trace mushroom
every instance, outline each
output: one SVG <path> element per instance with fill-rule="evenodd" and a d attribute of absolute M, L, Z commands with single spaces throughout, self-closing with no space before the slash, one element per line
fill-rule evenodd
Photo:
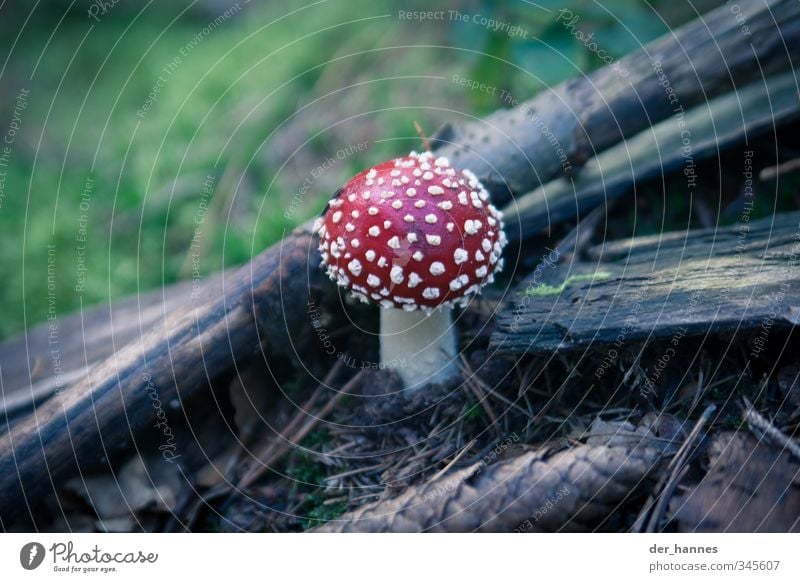
<path fill-rule="evenodd" d="M 396 368 L 407 389 L 413 391 L 428 383 L 444 383 L 456 374 L 457 341 L 450 314 L 454 306 L 463 306 L 488 283 L 502 267 L 501 252 L 506 243 L 500 212 L 490 203 L 487 191 L 471 171 L 453 168 L 447 159 L 426 151 L 381 163 L 356 175 L 329 201 L 328 207 L 313 227 L 318 235 L 322 264 L 330 278 L 365 303 L 374 302 L 381 306 L 380 341 L 382 362 Z"/>

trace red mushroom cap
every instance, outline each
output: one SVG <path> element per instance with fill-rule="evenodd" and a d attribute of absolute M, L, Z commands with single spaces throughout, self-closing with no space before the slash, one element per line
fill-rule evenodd
<path fill-rule="evenodd" d="M 329 202 L 329 206 L 313 227 L 320 237 L 319 249 L 329 277 L 364 302 L 374 301 L 385 308 L 400 308 L 409 311 L 466 304 L 470 296 L 479 292 L 482 286 L 493 281 L 493 274 L 502 268 L 501 252 L 506 243 L 500 212 L 490 204 L 487 191 L 470 171 L 454 169 L 447 159 L 428 152 L 418 154 L 413 152 L 408 156 L 384 162 L 356 175 Z"/>

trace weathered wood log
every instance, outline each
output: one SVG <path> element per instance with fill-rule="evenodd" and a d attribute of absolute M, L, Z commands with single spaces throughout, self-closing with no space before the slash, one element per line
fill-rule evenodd
<path fill-rule="evenodd" d="M 562 264 L 537 270 L 517 287 L 517 303 L 500 314 L 490 343 L 500 353 L 548 352 L 555 350 L 571 350 L 647 339 L 712 334 L 768 333 L 800 324 L 800 212 L 788 213 L 750 222 L 747 209 L 738 224 L 724 228 L 677 232 L 606 243 L 587 250 L 592 260 Z"/>
<path fill-rule="evenodd" d="M 166 320 L 187 304 L 187 298 L 197 297 L 200 302 L 221 295 L 223 274 L 219 273 L 197 282 L 186 281 L 117 301 L 96 306 L 34 326 L 22 334 L 0 342 L 0 384 L 2 391 L 0 402 L 0 426 L 29 411 L 34 404 L 48 399 L 61 389 L 84 378 L 91 367 L 109 357 L 127 344 L 141 340 L 152 328 L 163 328 Z M 56 343 L 57 368 L 54 364 L 52 339 Z M 79 337 L 83 341 L 72 341 Z"/>
<path fill-rule="evenodd" d="M 548 225 L 577 220 L 578 214 L 631 190 L 635 183 L 683 169 L 688 183 L 696 181 L 696 164 L 703 159 L 718 156 L 722 150 L 734 144 L 751 139 L 763 132 L 772 130 L 800 116 L 800 102 L 795 72 L 790 72 L 755 82 L 738 91 L 719 96 L 678 116 L 670 118 L 606 150 L 587 162 L 578 175 L 558 178 L 517 199 L 503 209 L 509 239 L 523 239 L 544 230 Z"/>
<path fill-rule="evenodd" d="M 41 495 L 59 488 L 70 475 L 104 466 L 107 460 L 136 444 L 136 434 L 149 426 L 167 442 L 171 436 L 168 413 L 211 384 L 214 379 L 230 372 L 240 360 L 254 356 L 263 342 L 270 350 L 281 351 L 311 326 L 304 325 L 305 301 L 298 301 L 298 297 L 306 297 L 321 280 L 316 264 L 316 246 L 308 229 L 304 227 L 219 281 L 219 295 L 194 305 L 189 295 L 183 298 L 185 306 L 140 339 L 118 350 L 110 357 L 90 370 L 86 377 L 65 388 L 0 438 L 0 526 L 7 527 L 22 513 L 29 512 Z M 170 461 L 174 451 L 164 447 L 165 461 Z"/>
<path fill-rule="evenodd" d="M 316 529 L 320 532 L 408 533 L 415 532 L 511 532 L 586 531 L 604 520 L 638 489 L 660 462 L 671 438 L 655 439 L 652 435 L 621 431 L 603 443 L 589 443 L 558 452 L 539 451 L 529 452 L 485 466 L 480 463 L 407 490 L 394 498 L 365 505 Z"/>
<path fill-rule="evenodd" d="M 732 14 L 729 6 L 724 5 L 667 34 L 619 61 L 585 76 L 577 77 L 542 93 L 512 109 L 498 111 L 484 119 L 444 126 L 433 138 L 437 153 L 447 156 L 456 165 L 469 168 L 488 184 L 496 205 L 503 206 L 510 201 L 510 193 L 521 195 L 578 166 L 601 151 L 672 115 L 679 109 L 687 110 L 714 97 L 740 88 L 767 75 L 789 71 L 800 56 L 800 4 L 793 0 L 746 0 L 739 3 L 741 18 Z M 747 22 L 748 30 L 743 30 L 741 21 Z"/>

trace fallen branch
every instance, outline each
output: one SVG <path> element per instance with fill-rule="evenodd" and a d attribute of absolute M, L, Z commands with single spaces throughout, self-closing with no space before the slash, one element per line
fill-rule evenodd
<path fill-rule="evenodd" d="M 316 263 L 316 247 L 307 229 L 300 229 L 222 280 L 220 295 L 195 306 L 185 297 L 187 307 L 165 320 L 163 328 L 155 328 L 140 340 L 121 349 L 91 370 L 85 378 L 68 387 L 36 409 L 33 415 L 16 425 L 0 439 L 0 524 L 7 527 L 22 513 L 29 512 L 42 494 L 56 490 L 66 477 L 85 471 L 107 466 L 108 460 L 134 445 L 137 433 L 148 427 L 168 438 L 170 403 L 181 404 L 236 368 L 237 362 L 253 356 L 264 343 L 273 353 L 284 351 L 297 336 L 309 332 L 304 323 L 306 301 L 298 301 L 297 297 L 306 297 L 319 279 Z"/>
<path fill-rule="evenodd" d="M 748 24 L 750 34 L 745 34 L 728 6 L 724 5 L 667 34 L 619 61 L 587 75 L 569 80 L 512 109 L 498 111 L 484 119 L 445 126 L 431 138 L 437 153 L 447 156 L 458 166 L 469 168 L 488 184 L 497 206 L 510 202 L 510 194 L 523 194 L 583 163 L 603 150 L 673 115 L 677 106 L 687 110 L 716 96 L 736 90 L 767 75 L 790 70 L 800 56 L 800 4 L 793 0 L 746 0 L 739 3 L 741 14 Z M 667 87 L 678 97 L 678 103 L 672 102 Z"/>
<path fill-rule="evenodd" d="M 694 164 L 704 159 L 718 157 L 720 151 L 737 143 L 751 139 L 762 132 L 772 130 L 800 115 L 800 100 L 797 95 L 796 74 L 792 72 L 755 82 L 734 93 L 725 94 L 686 112 L 679 118 L 670 118 L 599 154 L 588 162 L 577 176 L 558 178 L 519 198 L 503 209 L 509 239 L 523 238 L 536 234 L 549 226 L 566 221 L 575 221 L 579 213 L 612 200 L 621 194 L 630 191 L 636 183 L 684 168 L 689 160 Z M 695 172 L 693 166 L 687 169 L 692 177 Z M 686 135 L 692 136 L 687 146 Z"/>

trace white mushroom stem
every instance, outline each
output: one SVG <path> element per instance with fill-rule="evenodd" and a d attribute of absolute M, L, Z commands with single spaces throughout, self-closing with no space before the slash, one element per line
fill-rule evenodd
<path fill-rule="evenodd" d="M 391 308 L 381 310 L 380 335 L 381 357 L 385 365 L 395 370 L 401 377 L 407 390 L 411 392 L 418 390 L 429 383 L 442 383 L 457 374 L 458 369 L 456 363 L 457 345 L 455 329 L 451 321 L 451 309 L 436 310 L 428 314 L 419 310 L 411 312 Z"/>

